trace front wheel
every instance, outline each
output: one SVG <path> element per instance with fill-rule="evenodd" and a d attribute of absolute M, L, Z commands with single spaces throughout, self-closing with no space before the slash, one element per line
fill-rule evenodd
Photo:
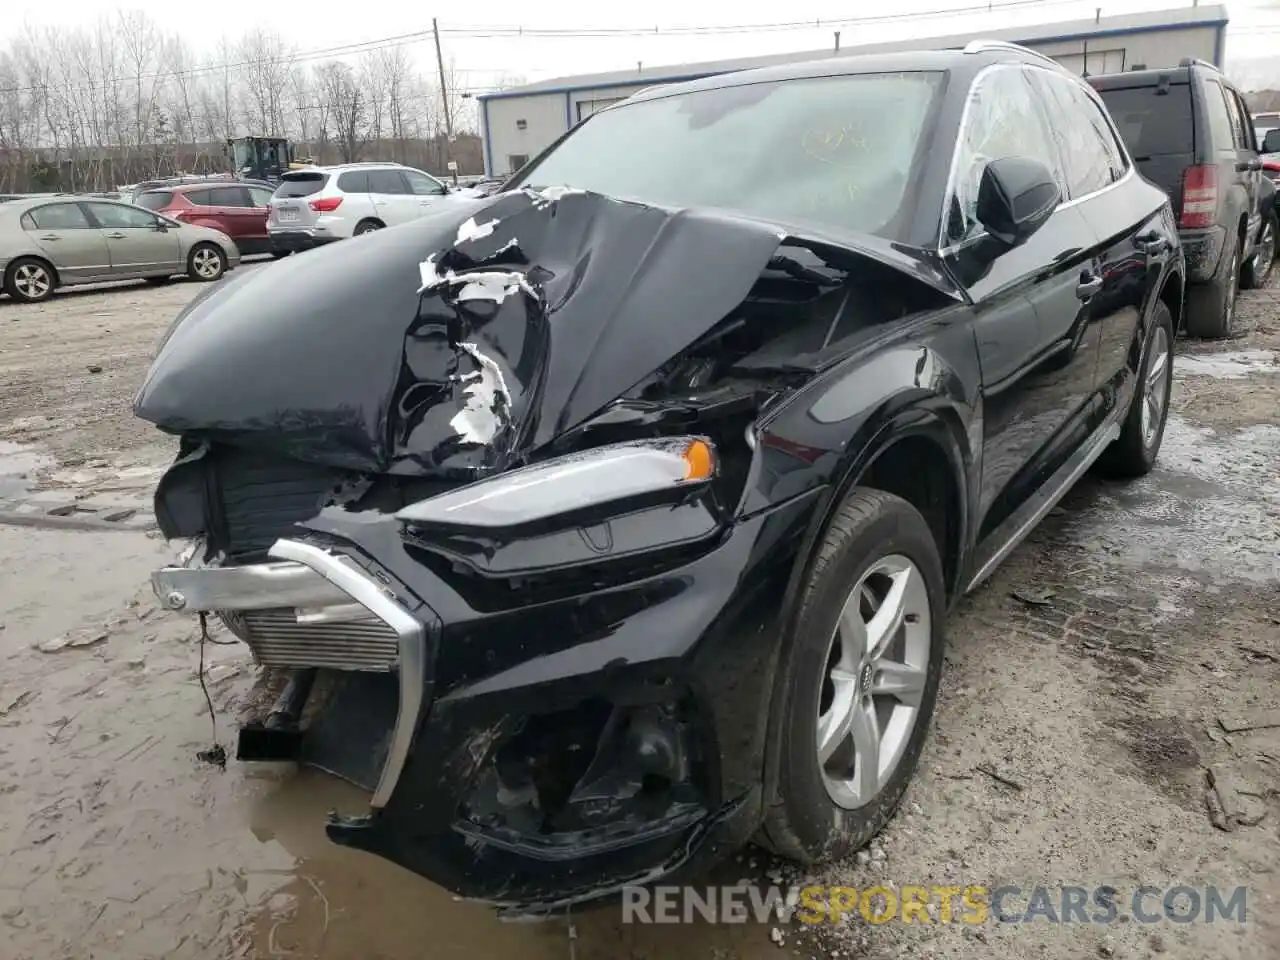
<path fill-rule="evenodd" d="M 1273 211 L 1264 217 L 1263 224 L 1254 253 L 1245 266 L 1242 278 L 1242 286 L 1246 289 L 1257 289 L 1265 286 L 1271 275 L 1276 257 L 1278 228 L 1276 215 Z"/>
<path fill-rule="evenodd" d="M 805 864 L 849 855 L 869 842 L 895 811 L 916 768 L 935 705 L 943 661 L 944 580 L 938 548 L 924 518 L 905 500 L 881 491 L 856 487 L 839 507 L 816 554 L 783 657 L 784 680 L 773 707 L 782 740 L 776 799 L 770 805 L 758 840 L 775 852 Z"/>
<path fill-rule="evenodd" d="M 202 243 L 193 248 L 188 259 L 188 274 L 192 279 L 203 282 L 210 282 L 218 280 L 225 272 L 227 263 L 226 257 L 222 250 L 213 244 L 209 243 Z"/>

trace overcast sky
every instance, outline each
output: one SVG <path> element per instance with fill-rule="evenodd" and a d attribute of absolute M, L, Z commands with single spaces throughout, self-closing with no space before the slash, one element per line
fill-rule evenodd
<path fill-rule="evenodd" d="M 996 12 L 972 12 L 987 0 L 897 0 L 896 4 L 855 3 L 850 0 L 791 0 L 785 4 L 758 0 L 657 0 L 619 5 L 612 11 L 566 0 L 491 0 L 434 9 L 404 0 L 361 0 L 349 5 L 223 0 L 213 5 L 162 0 L 133 0 L 127 6 L 144 11 L 164 29 L 182 34 L 193 47 L 209 49 L 217 42 L 210 25 L 236 34 L 256 24 L 278 32 L 302 51 L 319 50 L 430 30 L 432 12 L 440 19 L 445 57 L 454 61 L 461 83 L 476 93 L 517 76 L 531 81 L 554 76 L 761 54 L 822 49 L 833 44 L 833 31 L 840 28 L 842 47 L 864 42 L 975 32 L 1001 27 L 1089 18 L 1100 4 L 1104 16 L 1193 5 L 1189 0 L 1023 0 L 1001 10 L 1011 0 L 991 0 Z M 1228 69 L 1250 84 L 1280 82 L 1280 0 L 1233 0 L 1229 5 Z M 90 21 L 110 8 L 101 0 L 54 0 L 26 18 L 31 23 L 74 25 Z M 635 29 L 649 35 L 512 36 L 514 29 L 532 30 Z M 403 42 L 424 67 L 433 65 L 434 48 L 430 36 Z M 838 22 L 842 17 L 864 19 L 886 11 L 884 22 Z M 0 17 L 0 43 L 18 25 Z M 818 26 L 795 27 L 800 22 L 822 21 Z M 938 10 L 957 11 L 944 16 L 926 15 Z M 484 36 L 486 30 L 505 34 Z"/>

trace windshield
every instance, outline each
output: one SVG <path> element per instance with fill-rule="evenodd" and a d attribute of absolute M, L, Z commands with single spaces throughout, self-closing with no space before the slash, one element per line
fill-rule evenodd
<path fill-rule="evenodd" d="M 908 187 L 921 160 L 923 133 L 945 76 L 940 71 L 851 75 L 724 87 L 624 105 L 594 115 L 520 179 L 535 187 L 567 186 L 674 207 L 708 206 L 730 209 L 769 219 L 809 221 L 898 240 L 905 228 Z"/>
<path fill-rule="evenodd" d="M 255 166 L 256 161 L 254 151 L 250 142 L 239 140 L 232 143 L 234 165 L 237 170 L 241 170 L 247 167 Z"/>

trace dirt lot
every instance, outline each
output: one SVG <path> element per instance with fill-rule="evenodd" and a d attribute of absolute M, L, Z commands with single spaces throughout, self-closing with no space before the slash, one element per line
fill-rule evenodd
<path fill-rule="evenodd" d="M 936 884 L 1115 886 L 1122 908 L 1137 886 L 1247 887 L 1248 922 L 1065 924 L 846 924 L 809 928 L 799 923 L 675 926 L 622 925 L 615 908 L 572 917 L 536 925 L 508 924 L 387 863 L 328 844 L 320 829 L 326 809 L 360 810 L 361 796 L 324 776 L 230 766 L 224 774 L 194 760 L 213 734 L 197 679 L 193 623 L 157 611 L 145 578 L 172 550 L 125 519 L 104 519 L 114 502 L 143 510 L 148 487 L 173 444 L 130 416 L 130 404 L 158 336 L 198 286 L 178 283 L 65 294 L 38 308 L 0 301 L 0 734 L 0 886 L 0 955 L 18 958 L 410 958 L 605 958 L 922 957 L 1075 960 L 1095 956 L 1244 960 L 1280 956 L 1280 728 L 1234 730 L 1280 704 L 1280 290 L 1246 295 L 1240 311 L 1257 326 L 1249 336 L 1227 344 L 1181 344 L 1171 421 L 1157 472 L 1127 487 L 1086 479 L 950 622 L 948 666 L 934 735 L 903 811 L 868 855 L 823 871 L 822 880 L 854 886 Z M 235 717 L 262 696 L 242 646 L 214 647 L 211 687 L 223 741 L 228 743 Z M 760 879 L 780 869 L 750 850 L 729 872 Z M 1226 818 L 1214 827 L 1204 795 L 1210 769 L 1222 787 Z M 782 867 L 784 881 L 809 879 Z"/>

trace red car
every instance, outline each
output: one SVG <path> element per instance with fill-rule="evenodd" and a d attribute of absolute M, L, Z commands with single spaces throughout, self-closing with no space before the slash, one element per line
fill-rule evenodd
<path fill-rule="evenodd" d="M 235 183 L 194 183 L 149 190 L 138 195 L 135 204 L 183 222 L 214 228 L 228 235 L 244 255 L 272 253 L 266 226 L 272 190 L 263 186 Z"/>

